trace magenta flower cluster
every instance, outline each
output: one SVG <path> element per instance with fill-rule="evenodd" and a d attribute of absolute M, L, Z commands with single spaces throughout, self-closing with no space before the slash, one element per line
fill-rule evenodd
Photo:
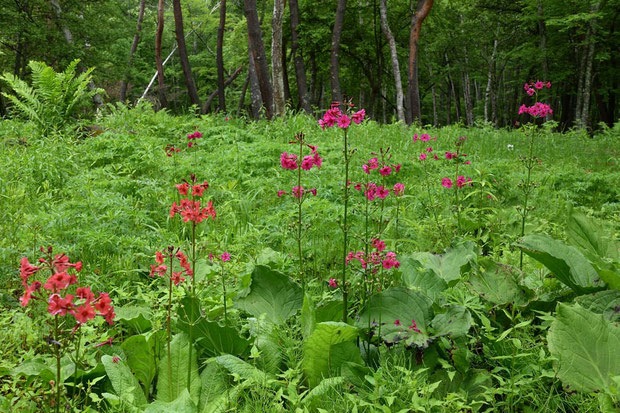
<path fill-rule="evenodd" d="M 312 150 L 311 155 L 304 156 L 301 162 L 301 169 L 306 170 L 310 170 L 315 166 L 320 169 L 321 168 L 323 159 L 319 155 L 317 151 L 317 147 L 312 145 L 306 145 Z M 294 154 L 288 154 L 286 151 L 281 154 L 280 160 L 282 168 L 290 170 L 295 170 L 299 168 L 298 161 L 298 156 Z"/>
<path fill-rule="evenodd" d="M 543 103 L 537 101 L 534 105 L 530 106 L 523 104 L 520 107 L 518 113 L 520 115 L 525 113 L 535 118 L 540 118 L 548 116 L 553 114 L 553 110 L 551 109 L 550 105 Z M 527 95 L 530 96 L 538 95 L 538 91 L 542 90 L 544 88 L 551 88 L 551 84 L 549 81 L 545 82 L 538 80 L 537 82 L 524 83 L 524 90 Z"/>
<path fill-rule="evenodd" d="M 322 128 L 337 126 L 343 129 L 347 129 L 351 123 L 360 124 L 364 119 L 366 114 L 364 108 L 350 115 L 341 111 L 339 107 L 340 106 L 340 102 L 333 102 L 330 109 L 326 111 L 322 119 L 318 121 L 319 125 Z"/>
<path fill-rule="evenodd" d="M 191 134 L 187 134 L 187 137 L 189 141 L 187 146 L 190 148 L 193 146 L 195 146 L 198 144 L 197 139 L 199 139 L 203 137 L 202 133 L 198 132 L 200 131 L 195 131 L 195 132 Z"/>
<path fill-rule="evenodd" d="M 396 253 L 389 251 L 385 251 L 386 247 L 385 242 L 379 239 L 372 239 L 372 245 L 374 250 L 367 255 L 362 251 L 350 251 L 346 258 L 346 265 L 355 260 L 358 261 L 363 269 L 370 269 L 373 274 L 376 274 L 381 267 L 387 270 L 394 268 L 396 269 L 400 267 L 400 263 L 396 258 Z"/>

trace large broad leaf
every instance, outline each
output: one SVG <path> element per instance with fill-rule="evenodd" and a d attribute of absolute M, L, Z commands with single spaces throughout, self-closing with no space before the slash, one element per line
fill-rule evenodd
<path fill-rule="evenodd" d="M 479 260 L 480 268 L 480 272 L 475 274 L 470 277 L 470 282 L 472 290 L 486 300 L 494 304 L 504 305 L 509 303 L 513 303 L 517 305 L 525 305 L 528 301 L 528 297 L 525 288 L 520 286 L 516 281 L 517 272 L 509 266 L 496 263 L 489 259 Z"/>
<path fill-rule="evenodd" d="M 434 301 L 436 301 L 440 293 L 446 289 L 448 285 L 434 270 L 423 267 L 421 263 L 416 259 L 412 257 L 404 257 L 401 261 L 401 265 L 399 269 L 402 275 L 403 280 L 406 285 L 413 289 L 417 289 L 421 291 Z"/>
<path fill-rule="evenodd" d="M 211 359 L 207 364 L 200 376 L 201 380 L 201 388 L 200 399 L 198 407 L 201 413 L 204 407 L 210 404 L 214 407 L 217 401 L 219 400 L 224 408 L 226 404 L 226 390 L 228 386 L 227 379 L 228 374 L 227 370 Z"/>
<path fill-rule="evenodd" d="M 341 299 L 337 299 L 335 300 L 328 300 L 321 303 L 315 308 L 315 322 L 336 321 L 341 321 L 343 317 L 343 303 Z"/>
<path fill-rule="evenodd" d="M 171 402 L 156 401 L 148 406 L 144 411 L 144 413 L 168 413 L 172 412 L 177 413 L 193 413 L 197 412 L 197 407 L 192 400 L 190 395 L 186 388 L 184 389 L 177 399 Z"/>
<path fill-rule="evenodd" d="M 266 385 L 269 381 L 274 379 L 274 376 L 273 376 L 234 356 L 230 355 L 223 355 L 216 358 L 216 362 L 231 373 L 237 375 L 245 380 L 250 380 L 257 384 Z"/>
<path fill-rule="evenodd" d="M 559 302 L 557 309 L 557 315 L 550 328 L 548 335 L 548 343 L 551 354 L 558 360 L 558 375 L 563 382 L 574 389 L 587 392 L 596 391 L 608 391 L 612 382 L 612 376 L 620 376 L 620 327 L 604 319 L 602 315 L 594 313 L 579 306 L 570 306 Z"/>
<path fill-rule="evenodd" d="M 116 316 L 116 320 L 130 327 L 140 334 L 152 328 L 152 324 L 151 320 L 152 316 L 151 311 L 145 307 L 133 306 L 115 307 Z"/>
<path fill-rule="evenodd" d="M 620 260 L 620 250 L 618 244 L 607 238 L 600 226 L 593 220 L 578 212 L 573 211 L 569 217 L 567 225 L 567 236 L 570 243 L 579 248 L 589 257 L 595 256 L 612 258 Z"/>
<path fill-rule="evenodd" d="M 203 354 L 210 357 L 225 354 L 241 355 L 246 351 L 250 344 L 248 340 L 240 336 L 239 329 L 227 326 L 222 326 L 216 322 L 208 321 L 201 313 L 198 299 L 188 296 L 181 299 L 181 304 L 178 309 L 178 328 L 189 336 L 191 326 L 191 332 L 192 342 L 197 345 Z"/>
<path fill-rule="evenodd" d="M 302 309 L 301 314 L 301 329 L 303 338 L 306 339 L 310 336 L 314 329 L 316 322 L 316 318 L 314 302 L 309 294 L 306 294 L 304 297 Z"/>
<path fill-rule="evenodd" d="M 363 363 L 360 354 L 359 349 L 354 341 L 358 334 L 358 329 L 342 322 L 323 322 L 317 324 L 311 336 L 306 342 L 304 346 L 303 364 L 302 365 L 310 387 L 315 387 L 320 383 L 323 378 L 332 377 L 340 375 L 340 369 L 343 363 L 348 362 Z"/>
<path fill-rule="evenodd" d="M 174 336 L 170 344 L 170 363 L 168 360 L 167 352 L 164 352 L 159 364 L 157 388 L 157 400 L 164 402 L 171 402 L 177 399 L 185 389 L 189 390 L 192 399 L 197 405 L 201 386 L 197 362 L 196 363 L 197 356 L 196 351 L 192 351 L 191 363 L 189 363 L 189 356 L 190 344 L 187 335 L 181 333 Z M 190 384 L 188 389 L 188 367 L 189 371 Z"/>
<path fill-rule="evenodd" d="M 432 322 L 432 326 L 436 335 L 449 335 L 453 337 L 458 337 L 466 335 L 472 323 L 470 311 L 464 307 L 457 305 L 450 305 L 445 312 L 435 316 Z"/>
<path fill-rule="evenodd" d="M 517 245 L 527 254 L 541 263 L 553 273 L 555 277 L 575 291 L 580 294 L 591 292 L 604 287 L 604 285 L 595 269 L 579 250 L 573 247 L 565 245 L 561 242 L 542 234 L 535 234 L 524 237 Z"/>
<path fill-rule="evenodd" d="M 134 335 L 126 339 L 120 346 L 126 354 L 128 366 L 142 385 L 146 396 L 148 398 L 152 382 L 157 372 L 157 358 L 153 344 L 153 342 L 149 343 L 144 335 Z"/>
<path fill-rule="evenodd" d="M 116 394 L 120 400 L 133 406 L 141 406 L 148 403 L 138 381 L 124 361 L 119 358 L 115 358 L 109 355 L 104 355 L 101 359 L 108 377 Z"/>
<path fill-rule="evenodd" d="M 613 322 L 620 322 L 620 291 L 614 290 L 605 290 L 594 293 L 577 297 L 576 302 L 586 309 L 598 314 L 602 314 L 606 320 Z"/>
<path fill-rule="evenodd" d="M 273 270 L 268 267 L 260 265 L 256 266 L 252 274 L 251 289 L 249 294 L 242 298 L 236 299 L 236 306 L 258 318 L 264 314 L 267 321 L 277 324 L 282 324 L 301 309 L 303 300 L 303 295 L 301 287 L 284 274 Z"/>
<path fill-rule="evenodd" d="M 423 267 L 432 270 L 450 286 L 456 284 L 460 279 L 462 272 L 466 271 L 476 259 L 477 255 L 475 251 L 475 243 L 467 241 L 448 250 L 442 255 L 436 255 L 429 253 L 418 253 L 411 256 L 421 263 Z"/>
<path fill-rule="evenodd" d="M 403 325 L 410 325 L 414 319 L 421 332 L 426 334 L 429 323 L 432 317 L 431 300 L 424 294 L 418 291 L 411 290 L 404 287 L 391 287 L 381 293 L 373 295 L 370 299 L 359 318 L 357 325 L 362 328 L 367 328 L 370 320 L 371 325 L 380 323 L 387 326 L 394 325 L 397 320 Z"/>

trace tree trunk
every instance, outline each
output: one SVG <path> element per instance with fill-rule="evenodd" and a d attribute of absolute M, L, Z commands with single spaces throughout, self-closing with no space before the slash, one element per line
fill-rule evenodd
<path fill-rule="evenodd" d="M 433 74 L 432 68 L 429 64 L 428 68 L 429 70 L 429 77 L 431 84 L 432 101 L 433 105 L 433 126 L 437 127 L 438 123 L 437 103 L 436 90 Z"/>
<path fill-rule="evenodd" d="M 484 121 L 487 122 L 489 121 L 488 111 L 489 107 L 489 99 L 491 95 L 494 75 L 495 62 L 498 44 L 497 33 L 493 45 L 493 50 L 489 62 L 487 76 L 487 83 L 485 91 L 484 106 Z"/>
<path fill-rule="evenodd" d="M 265 108 L 266 118 L 271 119 L 273 115 L 273 93 L 265 51 L 257 11 L 256 0 L 244 0 L 244 11 L 246 16 L 249 42 L 249 46 L 253 57 L 258 83 L 260 89 L 262 101 Z"/>
<path fill-rule="evenodd" d="M 586 67 L 584 76 L 583 89 L 583 104 L 580 119 L 580 126 L 586 128 L 588 127 L 589 119 L 590 103 L 592 80 L 593 58 L 594 58 L 595 42 L 594 37 L 597 32 L 597 19 L 595 16 L 591 21 L 588 30 L 588 34 L 585 40 L 588 45 L 587 48 Z M 601 4 L 600 0 L 591 5 L 591 13 L 595 14 L 599 11 Z"/>
<path fill-rule="evenodd" d="M 218 111 L 226 112 L 225 86 L 223 56 L 223 43 L 226 19 L 226 0 L 220 0 L 220 15 L 217 36 L 217 48 L 216 52 L 218 87 L 218 100 L 219 104 Z"/>
<path fill-rule="evenodd" d="M 175 25 L 175 31 L 178 48 L 178 53 L 186 84 L 191 104 L 194 105 L 200 106 L 200 102 L 196 85 L 194 80 L 189 61 L 185 42 L 185 38 L 183 24 L 183 18 L 180 0 L 172 0 Z"/>
<path fill-rule="evenodd" d="M 205 114 L 210 112 L 210 107 L 214 99 L 219 95 L 220 91 L 219 84 L 218 87 L 215 91 L 211 93 L 205 102 L 202 109 L 202 113 Z M 229 78 L 224 81 L 224 87 L 226 87 L 232 83 L 237 77 L 243 69 L 243 66 L 240 66 Z"/>
<path fill-rule="evenodd" d="M 167 100 L 165 94 L 164 71 L 161 54 L 164 25 L 164 0 L 158 0 L 158 13 L 155 43 L 155 55 L 157 71 L 158 85 L 158 93 L 161 107 L 164 108 L 168 106 Z"/>
<path fill-rule="evenodd" d="M 245 102 L 245 98 L 250 80 L 250 75 L 249 70 L 245 78 L 240 97 L 237 109 L 236 116 L 239 116 L 243 108 Z"/>
<path fill-rule="evenodd" d="M 282 33 L 283 17 L 285 5 L 285 0 L 274 0 L 272 20 L 272 34 L 271 53 L 272 75 L 274 103 L 274 116 L 283 116 L 286 109 L 284 87 L 282 47 Z"/>
<path fill-rule="evenodd" d="M 136 30 L 130 51 L 126 73 L 121 85 L 120 94 L 120 101 L 124 103 L 126 99 L 126 95 L 130 73 L 129 73 L 132 66 L 133 61 L 133 57 L 137 49 L 139 43 L 142 27 L 142 23 L 144 15 L 145 5 L 146 0 L 140 0 L 139 11 Z"/>
<path fill-rule="evenodd" d="M 283 75 L 284 93 L 285 105 L 291 103 L 291 94 L 289 78 L 288 69 L 287 46 L 286 38 L 284 39 L 282 45 L 282 54 L 281 52 L 282 60 L 282 71 Z"/>
<path fill-rule="evenodd" d="M 307 88 L 307 83 L 304 62 L 301 52 L 300 53 L 298 28 L 299 22 L 299 11 L 298 0 L 289 0 L 291 23 L 291 40 L 292 38 L 291 49 L 293 54 L 299 102 L 300 107 L 307 113 L 311 113 L 311 108 Z"/>
<path fill-rule="evenodd" d="M 255 120 L 259 120 L 262 104 L 262 100 L 259 83 L 258 76 L 256 72 L 256 67 L 253 56 L 248 42 L 248 52 L 249 58 L 248 71 L 250 88 L 251 108 L 251 112 L 252 116 Z"/>
<path fill-rule="evenodd" d="M 339 57 L 340 43 L 342 32 L 346 7 L 346 0 L 338 0 L 333 31 L 332 34 L 330 61 L 330 77 L 332 101 L 337 102 L 342 102 L 342 94 L 339 81 Z"/>
<path fill-rule="evenodd" d="M 403 104 L 404 100 L 400 70 L 395 39 L 389 27 L 387 16 L 387 0 L 380 0 L 380 10 L 381 28 L 388 42 L 390 53 L 391 62 L 395 85 L 396 91 L 396 103 L 398 120 L 405 123 L 406 121 Z M 434 88 L 433 90 L 433 98 L 434 96 Z"/>
<path fill-rule="evenodd" d="M 422 23 L 429 13 L 435 0 L 418 0 L 416 9 L 411 18 L 411 26 L 409 46 L 408 77 L 408 101 L 409 105 L 408 110 L 410 115 L 409 118 L 410 123 L 416 120 L 421 121 L 421 110 L 418 79 L 418 46 L 421 28 Z"/>

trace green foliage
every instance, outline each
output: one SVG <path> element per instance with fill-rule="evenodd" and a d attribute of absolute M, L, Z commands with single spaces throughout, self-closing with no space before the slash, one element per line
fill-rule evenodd
<path fill-rule="evenodd" d="M 301 309 L 303 300 L 302 288 L 285 275 L 265 266 L 260 265 L 256 266 L 251 276 L 250 292 L 246 297 L 239 298 L 235 301 L 235 305 L 239 308 L 259 318 L 263 313 L 268 321 L 275 324 L 282 324 Z"/>
<path fill-rule="evenodd" d="M 181 333 L 174 336 L 170 344 L 171 359 L 169 363 L 167 354 L 163 355 L 159 363 L 157 387 L 157 400 L 163 402 L 172 402 L 182 395 L 183 391 L 189 391 L 192 401 L 198 402 L 200 394 L 201 385 L 196 357 L 196 351 L 192 352 L 191 372 L 188 372 L 189 345 L 193 345 L 189 341 L 187 335 Z M 190 377 L 190 386 L 188 390 L 188 377 Z"/>
<path fill-rule="evenodd" d="M 103 93 L 102 89 L 89 89 L 89 84 L 92 80 L 91 74 L 94 68 L 89 69 L 80 74 L 76 74 L 79 58 L 69 64 L 63 72 L 56 73 L 53 68 L 41 62 L 31 61 L 28 65 L 32 72 L 32 85 L 9 73 L 5 73 L 0 79 L 7 82 L 16 95 L 4 93 L 4 96 L 12 102 L 16 110 L 36 125 L 43 134 L 59 130 L 76 115 L 79 110 L 87 104 L 88 100 L 97 94 Z"/>
<path fill-rule="evenodd" d="M 115 358 L 109 355 L 104 355 L 101 360 L 105 368 L 106 373 L 117 396 L 120 401 L 134 407 L 133 408 L 134 411 L 138 407 L 145 405 L 147 401 L 138 381 L 128 366 L 119 358 Z"/>
<path fill-rule="evenodd" d="M 571 306 L 561 303 L 557 307 L 557 317 L 553 322 L 548 334 L 549 349 L 552 355 L 558 359 L 558 374 L 564 383 L 579 391 L 601 391 L 613 394 L 611 389 L 618 386 L 613 384 L 616 377 L 620 375 L 620 354 L 618 350 L 620 346 L 620 328 L 607 320 L 602 316 L 587 310 L 579 306 Z"/>

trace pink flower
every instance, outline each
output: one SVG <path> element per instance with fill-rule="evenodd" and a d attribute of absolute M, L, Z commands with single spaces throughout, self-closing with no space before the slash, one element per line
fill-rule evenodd
<path fill-rule="evenodd" d="M 318 195 L 317 194 L 317 192 L 316 188 L 313 188 L 308 191 L 308 192 L 312 194 L 314 196 Z"/>
<path fill-rule="evenodd" d="M 456 153 L 452 153 L 448 151 L 445 154 L 445 158 L 449 160 L 452 159 L 456 158 L 457 156 L 457 154 Z"/>
<path fill-rule="evenodd" d="M 386 246 L 385 242 L 379 239 L 372 239 L 372 243 L 373 247 L 379 251 L 381 251 L 385 250 Z"/>
<path fill-rule="evenodd" d="M 424 161 L 422 160 L 426 160 L 427 156 L 426 153 L 421 153 L 419 156 L 419 160 Z"/>
<path fill-rule="evenodd" d="M 310 170 L 314 165 L 314 158 L 312 155 L 308 155 L 304 157 L 302 162 L 301 164 L 301 168 L 304 170 Z"/>
<path fill-rule="evenodd" d="M 429 134 L 423 134 L 420 136 L 420 140 L 424 142 L 428 142 L 427 141 L 431 140 L 431 138 Z"/>
<path fill-rule="evenodd" d="M 365 194 L 366 198 L 370 201 L 372 201 L 374 200 L 376 196 L 377 188 L 375 184 L 373 183 L 369 183 L 366 187 Z"/>
<path fill-rule="evenodd" d="M 304 192 L 304 191 L 303 187 L 299 186 L 296 186 L 292 188 L 292 195 L 297 198 L 300 199 L 302 196 Z"/>
<path fill-rule="evenodd" d="M 379 167 L 378 162 L 378 158 L 374 157 L 376 158 L 373 158 L 368 161 L 368 165 L 371 170 L 378 169 Z"/>
<path fill-rule="evenodd" d="M 351 119 L 346 115 L 343 115 L 338 118 L 337 124 L 339 128 L 345 129 L 349 127 L 351 123 Z"/>
<path fill-rule="evenodd" d="M 427 146 L 426 151 L 430 153 L 431 151 L 432 153 L 433 149 L 432 147 L 428 147 Z"/>
<path fill-rule="evenodd" d="M 280 190 L 279 190 L 277 194 L 278 197 L 284 196 L 283 195 L 288 193 L 288 192 Z"/>
<path fill-rule="evenodd" d="M 313 159 L 314 165 L 316 165 L 319 170 L 321 168 L 323 159 L 317 154 L 319 153 L 314 152 L 313 155 Z"/>
<path fill-rule="evenodd" d="M 379 171 L 381 175 L 385 176 L 389 176 L 391 174 L 392 170 L 390 166 L 386 166 L 382 168 L 381 167 L 380 171 Z"/>
<path fill-rule="evenodd" d="M 446 177 L 442 179 L 442 186 L 449 189 L 452 187 L 452 180 Z"/>
<path fill-rule="evenodd" d="M 228 252 L 223 252 L 220 257 L 221 261 L 225 262 L 229 261 L 231 256 L 230 255 Z"/>
<path fill-rule="evenodd" d="M 551 82 L 548 81 L 546 84 L 547 89 L 548 88 L 551 88 Z"/>
<path fill-rule="evenodd" d="M 395 173 L 399 173 L 401 168 L 401 164 L 396 164 L 398 165 L 392 165 L 394 172 Z"/>
<path fill-rule="evenodd" d="M 175 184 L 175 185 L 178 190 L 180 195 L 185 196 L 187 196 L 188 195 L 189 185 L 188 183 L 185 183 L 181 184 Z"/>
<path fill-rule="evenodd" d="M 332 278 L 330 278 L 328 283 L 329 285 L 329 287 L 333 288 L 337 288 L 338 286 L 336 279 Z"/>
<path fill-rule="evenodd" d="M 530 85 L 527 83 L 525 83 L 524 85 L 524 89 L 526 92 L 529 88 L 530 90 Z"/>
<path fill-rule="evenodd" d="M 537 81 L 534 85 L 535 88 L 539 90 L 543 88 L 544 87 L 544 83 L 541 81 Z"/>
<path fill-rule="evenodd" d="M 286 169 L 293 170 L 297 169 L 298 167 L 296 160 L 297 160 L 297 156 L 293 154 L 289 154 L 285 152 L 281 154 L 281 158 L 280 159 L 282 168 Z"/>
<path fill-rule="evenodd" d="M 404 184 L 400 183 L 396 183 L 393 188 L 394 194 L 396 196 L 402 196 L 404 193 Z"/>
<path fill-rule="evenodd" d="M 471 161 L 466 161 L 465 164 L 467 165 L 471 164 Z"/>
<path fill-rule="evenodd" d="M 401 319 L 397 319 L 394 321 L 394 325 L 399 326 L 401 325 L 400 320 Z"/>
<path fill-rule="evenodd" d="M 529 96 L 533 96 L 535 94 L 535 90 L 531 88 L 527 90 L 527 93 Z"/>
<path fill-rule="evenodd" d="M 366 174 L 370 174 L 370 169 L 368 165 L 367 164 L 363 164 L 365 165 L 362 165 L 362 168 Z"/>
<path fill-rule="evenodd" d="M 173 272 L 171 278 L 171 279 L 175 286 L 178 286 L 181 282 L 185 281 L 185 278 L 181 276 L 182 274 L 182 272 Z"/>
<path fill-rule="evenodd" d="M 412 319 L 412 325 L 408 327 L 409 329 L 414 331 L 418 333 L 422 333 L 421 332 L 418 328 L 416 323 L 415 320 Z"/>
<path fill-rule="evenodd" d="M 381 199 L 385 199 L 389 194 L 389 190 L 385 188 L 382 186 L 378 186 L 376 192 L 377 197 L 378 197 Z"/>
<path fill-rule="evenodd" d="M 364 120 L 365 116 L 366 113 L 364 109 L 361 109 L 361 110 L 353 114 L 351 118 L 352 120 L 355 124 L 359 124 Z"/>
<path fill-rule="evenodd" d="M 357 183 L 354 187 L 354 189 L 356 189 L 358 191 L 362 190 L 361 189 L 361 183 Z"/>

